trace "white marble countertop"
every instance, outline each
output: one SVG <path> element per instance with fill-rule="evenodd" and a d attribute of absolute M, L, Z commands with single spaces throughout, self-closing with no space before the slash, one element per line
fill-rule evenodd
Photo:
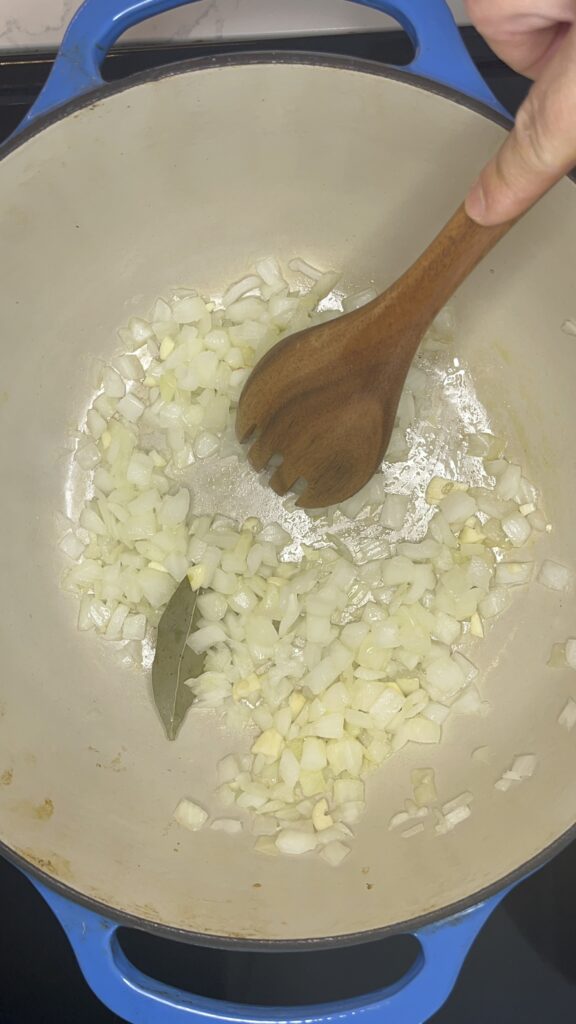
<path fill-rule="evenodd" d="M 377 12 L 345 0 L 204 0 L 148 20 L 125 35 L 127 40 L 200 40 L 304 34 L 324 32 L 364 31 L 393 27 L 395 23 Z M 0 0 L 0 49 L 38 49 L 58 45 L 68 21 L 79 5 L 79 0 Z M 463 0 L 450 0 L 450 5 L 460 23 L 466 22 Z"/>

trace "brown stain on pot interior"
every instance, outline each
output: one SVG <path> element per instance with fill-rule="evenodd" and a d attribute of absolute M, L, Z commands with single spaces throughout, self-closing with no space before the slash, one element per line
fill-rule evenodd
<path fill-rule="evenodd" d="M 35 817 L 39 820 L 49 820 L 52 816 L 54 812 L 54 805 L 51 799 L 46 798 L 42 804 L 34 805 L 34 809 Z"/>
<path fill-rule="evenodd" d="M 15 804 L 14 809 L 24 815 L 38 821 L 48 821 L 52 816 L 54 812 L 54 805 L 52 799 L 46 798 L 41 804 L 35 804 L 28 800 L 19 801 Z"/>
<path fill-rule="evenodd" d="M 123 755 L 126 749 L 124 748 L 116 754 L 109 762 L 99 761 L 96 762 L 96 767 L 100 769 L 108 769 L 117 772 L 124 772 L 127 770 L 127 766 L 123 762 Z M 89 746 L 87 749 L 96 754 L 100 755 L 100 751 L 95 746 Z"/>
<path fill-rule="evenodd" d="M 5 769 L 0 776 L 0 785 L 5 786 L 10 786 L 13 780 L 13 776 L 14 774 L 13 769 Z"/>
<path fill-rule="evenodd" d="M 70 863 L 68 859 L 56 853 L 52 852 L 41 854 L 27 848 L 16 848 L 15 851 L 18 855 L 40 870 L 45 872 L 53 877 L 69 882 L 73 881 L 73 874 Z"/>
<path fill-rule="evenodd" d="M 155 906 L 146 903 L 141 905 L 135 904 L 132 911 L 136 916 L 153 921 L 158 922 L 162 920 L 159 912 Z"/>

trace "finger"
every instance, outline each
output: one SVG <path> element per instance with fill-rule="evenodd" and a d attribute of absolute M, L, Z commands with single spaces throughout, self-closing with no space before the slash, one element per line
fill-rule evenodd
<path fill-rule="evenodd" d="M 537 78 L 562 41 L 571 24 L 576 20 L 576 3 L 572 0 L 541 0 L 540 10 L 530 10 L 532 4 L 527 0 L 508 0 L 505 4 L 500 0 L 467 0 L 467 6 L 472 22 L 499 58 L 519 73 L 532 78 Z"/>
<path fill-rule="evenodd" d="M 533 86 L 518 112 L 514 128 L 499 151 L 486 167 L 468 195 L 465 208 L 471 218 L 484 225 L 498 224 L 521 215 L 554 184 L 576 164 L 576 29 L 572 28 L 557 53 Z"/>
<path fill-rule="evenodd" d="M 512 35 L 508 38 L 492 39 L 486 36 L 486 40 L 493 51 L 501 60 L 518 73 L 534 80 L 538 78 L 551 58 L 553 57 L 571 26 L 567 23 L 560 23 L 553 26 L 522 34 Z"/>

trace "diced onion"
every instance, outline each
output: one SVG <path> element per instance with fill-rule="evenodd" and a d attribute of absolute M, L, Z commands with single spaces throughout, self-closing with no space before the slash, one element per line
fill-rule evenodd
<path fill-rule="evenodd" d="M 504 532 L 514 546 L 521 546 L 525 544 L 530 536 L 531 528 L 525 517 L 519 512 L 503 518 L 502 521 L 502 528 Z"/>
<path fill-rule="evenodd" d="M 349 312 L 358 309 L 372 301 L 377 297 L 376 289 L 370 288 L 363 291 L 351 295 L 343 299 L 342 304 L 344 312 Z"/>
<path fill-rule="evenodd" d="M 424 823 L 418 823 L 401 833 L 402 838 L 410 838 L 424 831 Z"/>
<path fill-rule="evenodd" d="M 197 630 L 189 637 L 187 643 L 195 653 L 199 654 L 203 653 L 216 644 L 227 639 L 227 635 L 225 631 L 221 626 L 214 623 Z"/>
<path fill-rule="evenodd" d="M 79 559 L 84 552 L 86 545 L 73 531 L 68 531 L 60 541 L 60 548 L 64 553 L 74 560 Z"/>
<path fill-rule="evenodd" d="M 567 730 L 571 730 L 576 724 L 576 702 L 571 698 L 569 698 L 561 712 L 558 718 L 558 723 Z"/>
<path fill-rule="evenodd" d="M 576 639 L 572 638 L 566 641 L 565 648 L 565 657 L 567 665 L 572 668 L 576 670 Z"/>
<path fill-rule="evenodd" d="M 497 586 L 514 586 L 523 585 L 531 581 L 533 573 L 533 566 L 531 562 L 503 562 L 496 566 L 496 572 L 495 577 Z"/>
<path fill-rule="evenodd" d="M 401 811 L 392 816 L 389 822 L 389 829 L 394 829 L 398 827 L 408 821 L 410 816 L 406 811 Z"/>
<path fill-rule="evenodd" d="M 510 769 L 506 770 L 505 777 L 508 778 L 520 781 L 520 780 L 531 777 L 534 772 L 537 761 L 536 755 L 530 754 L 517 756 Z"/>
<path fill-rule="evenodd" d="M 381 515 L 381 522 L 384 527 L 393 530 L 400 530 L 404 522 L 409 502 L 409 496 L 398 494 L 388 494 L 385 498 L 383 503 Z"/>
<path fill-rule="evenodd" d="M 229 783 L 235 781 L 240 772 L 240 767 L 237 759 L 235 755 L 228 755 L 220 760 L 217 769 L 219 784 Z"/>
<path fill-rule="evenodd" d="M 508 593 L 500 587 L 494 587 L 479 603 L 478 607 L 481 614 L 484 618 L 492 618 L 501 614 L 508 606 L 510 599 Z"/>
<path fill-rule="evenodd" d="M 520 486 L 522 476 L 520 467 L 512 464 L 507 464 L 503 472 L 499 477 L 496 484 L 495 491 L 496 495 L 503 500 L 509 500 L 513 498 L 517 492 Z"/>
<path fill-rule="evenodd" d="M 276 845 L 279 851 L 286 854 L 295 855 L 301 855 L 313 851 L 317 845 L 317 840 L 315 835 L 308 834 L 304 832 L 287 829 L 281 832 L 276 839 Z"/>
<path fill-rule="evenodd" d="M 129 393 L 122 398 L 118 403 L 117 410 L 122 417 L 131 423 L 135 423 L 140 419 L 144 412 L 145 407 L 142 401 L 133 393 Z"/>
<path fill-rule="evenodd" d="M 468 804 L 459 804 L 447 813 L 444 814 L 444 827 L 446 831 L 450 831 L 459 824 L 466 820 L 471 814 L 471 810 Z"/>
<path fill-rule="evenodd" d="M 114 368 L 122 379 L 129 381 L 139 381 L 144 379 L 145 373 L 142 364 L 136 355 L 129 354 L 118 356 L 114 361 Z"/>
<path fill-rule="evenodd" d="M 442 805 L 442 812 L 444 816 L 448 816 L 453 810 L 462 806 L 468 806 L 473 800 L 473 793 L 466 791 Z"/>
<path fill-rule="evenodd" d="M 211 821 L 210 828 L 215 831 L 221 831 L 230 834 L 236 834 L 242 831 L 243 826 L 241 821 L 237 819 L 225 818 L 222 818 Z"/>
<path fill-rule="evenodd" d="M 174 812 L 174 819 L 182 826 L 192 831 L 196 831 L 202 828 L 208 820 L 208 815 L 206 811 L 197 804 L 188 799 L 182 799 L 178 804 Z"/>
<path fill-rule="evenodd" d="M 412 772 L 411 777 L 415 804 L 419 808 L 423 808 L 435 803 L 437 799 L 437 793 L 435 783 L 434 772 L 430 769 L 417 769 Z"/>
<path fill-rule="evenodd" d="M 545 560 L 542 564 L 537 578 L 540 583 L 548 589 L 565 592 L 571 589 L 573 582 L 574 574 L 572 570 L 565 566 L 550 560 Z"/>
<path fill-rule="evenodd" d="M 552 645 L 547 663 L 547 666 L 551 668 L 564 668 L 567 666 L 566 655 L 566 645 L 563 643 L 556 643 Z"/>
<path fill-rule="evenodd" d="M 463 522 L 475 513 L 477 508 L 476 501 L 467 493 L 459 491 L 453 491 L 441 500 L 440 505 L 440 509 L 444 517 L 450 526 L 451 524 Z"/>
<path fill-rule="evenodd" d="M 336 840 L 324 846 L 319 855 L 329 864 L 334 867 L 338 867 L 350 852 L 350 847 L 340 841 Z"/>

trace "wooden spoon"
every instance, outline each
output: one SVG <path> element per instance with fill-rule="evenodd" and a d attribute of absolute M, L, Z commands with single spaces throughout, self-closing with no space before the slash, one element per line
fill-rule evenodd
<path fill-rule="evenodd" d="M 307 483 L 296 504 L 304 508 L 321 508 L 340 502 L 355 494 L 377 471 L 388 446 L 407 372 L 422 338 L 434 318 L 461 283 L 515 222 L 485 228 L 470 219 L 462 205 L 416 262 L 380 296 L 358 310 L 284 338 L 260 359 L 243 388 L 237 412 L 236 431 L 240 441 L 247 441 L 257 432 L 248 454 L 254 469 L 263 470 L 275 455 L 283 459 L 270 478 L 270 486 L 282 496 L 302 478 Z"/>

